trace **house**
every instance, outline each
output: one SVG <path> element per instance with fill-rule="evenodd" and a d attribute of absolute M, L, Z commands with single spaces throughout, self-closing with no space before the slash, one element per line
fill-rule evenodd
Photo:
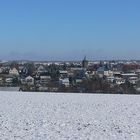
<path fill-rule="evenodd" d="M 1 69 L 1 73 L 4 74 L 9 74 L 10 67 L 8 66 L 2 66 Z"/>
<path fill-rule="evenodd" d="M 18 70 L 15 68 L 13 68 L 9 70 L 9 74 L 13 75 L 18 76 L 19 74 Z"/>
<path fill-rule="evenodd" d="M 125 83 L 125 79 L 118 77 L 116 77 L 115 80 L 114 80 L 117 85 L 120 85 Z"/>
<path fill-rule="evenodd" d="M 137 84 L 138 80 L 138 77 L 130 77 L 128 80 L 130 83 L 134 85 Z"/>
<path fill-rule="evenodd" d="M 138 78 L 140 78 L 140 69 L 138 69 L 134 72 L 138 75 Z"/>
<path fill-rule="evenodd" d="M 47 72 L 46 71 L 45 67 L 42 65 L 41 65 L 37 68 L 37 73 L 39 74 Z"/>
<path fill-rule="evenodd" d="M 87 78 L 91 79 L 95 76 L 96 72 L 97 71 L 86 71 L 85 74 Z"/>
<path fill-rule="evenodd" d="M 110 83 L 113 83 L 115 81 L 115 77 L 113 76 L 109 76 L 111 77 L 107 77 L 107 81 Z"/>
<path fill-rule="evenodd" d="M 60 84 L 65 85 L 65 87 L 69 87 L 70 83 L 69 78 L 65 78 L 63 79 L 59 79 Z"/>
<path fill-rule="evenodd" d="M 123 73 L 125 74 L 121 74 L 123 78 L 130 82 L 132 84 L 136 84 L 138 80 L 138 75 L 134 73 Z"/>
<path fill-rule="evenodd" d="M 138 75 L 134 73 L 125 73 L 121 74 L 124 79 L 129 79 L 131 77 L 138 77 Z"/>
<path fill-rule="evenodd" d="M 40 83 L 42 84 L 46 84 L 51 80 L 51 76 L 40 76 Z"/>
<path fill-rule="evenodd" d="M 20 81 L 23 86 L 24 84 L 25 86 L 26 82 L 25 78 L 20 78 Z"/>
<path fill-rule="evenodd" d="M 30 76 L 29 76 L 25 78 L 25 82 L 29 85 L 34 85 L 34 78 Z"/>
<path fill-rule="evenodd" d="M 63 78 L 67 78 L 68 76 L 68 71 L 64 70 L 59 70 L 60 77 Z"/>
<path fill-rule="evenodd" d="M 100 75 L 98 76 L 102 78 L 104 76 L 109 76 L 109 69 L 107 67 L 103 66 L 101 68 L 100 66 L 97 70 L 97 74 Z"/>
<path fill-rule="evenodd" d="M 12 85 L 13 83 L 14 78 L 12 77 L 5 77 L 5 83 L 8 87 L 8 85 Z"/>
<path fill-rule="evenodd" d="M 113 71 L 114 78 L 115 77 L 122 77 L 121 72 L 119 71 Z"/>

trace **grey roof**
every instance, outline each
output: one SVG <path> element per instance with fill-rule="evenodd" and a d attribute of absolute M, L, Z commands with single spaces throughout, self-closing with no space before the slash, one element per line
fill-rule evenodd
<path fill-rule="evenodd" d="M 104 67 L 100 67 L 96 70 L 99 72 L 108 71 L 109 69 L 107 67 L 103 66 Z"/>

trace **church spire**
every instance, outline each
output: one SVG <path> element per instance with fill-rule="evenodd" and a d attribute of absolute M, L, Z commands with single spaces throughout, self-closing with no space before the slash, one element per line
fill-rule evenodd
<path fill-rule="evenodd" d="M 85 56 L 82 62 L 82 67 L 84 68 L 88 68 L 88 62 L 86 58 L 86 56 Z"/>

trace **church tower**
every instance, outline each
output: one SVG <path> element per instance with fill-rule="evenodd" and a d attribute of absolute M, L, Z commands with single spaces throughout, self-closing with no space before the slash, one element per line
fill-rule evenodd
<path fill-rule="evenodd" d="M 84 68 L 88 68 L 88 60 L 86 58 L 86 56 L 85 56 L 82 62 L 82 67 Z"/>

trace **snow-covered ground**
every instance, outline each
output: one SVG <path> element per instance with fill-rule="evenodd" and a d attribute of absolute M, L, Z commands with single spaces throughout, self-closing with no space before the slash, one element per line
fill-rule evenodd
<path fill-rule="evenodd" d="M 81 94 L 75 94 L 37 93 L 8 92 L 0 92 L 0 140 L 140 140 L 140 96 L 126 95 L 103 95 Z"/>

